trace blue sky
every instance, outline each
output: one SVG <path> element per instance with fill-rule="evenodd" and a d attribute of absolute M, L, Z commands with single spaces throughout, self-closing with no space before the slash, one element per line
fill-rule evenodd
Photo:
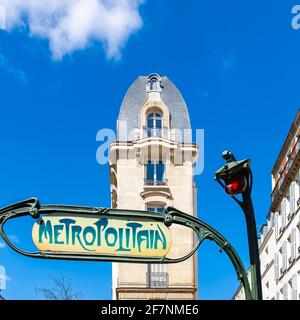
<path fill-rule="evenodd" d="M 96 161 L 96 151 L 99 144 L 96 140 L 96 132 L 102 128 L 114 128 L 122 99 L 128 87 L 137 76 L 155 72 L 168 76 L 177 86 L 188 104 L 193 128 L 205 128 L 205 169 L 203 174 L 196 177 L 198 188 L 198 216 L 214 226 L 232 242 L 246 266 L 248 262 L 246 231 L 242 213 L 232 200 L 226 196 L 213 179 L 214 171 L 222 165 L 221 151 L 229 148 L 240 158 L 251 157 L 254 176 L 253 197 L 258 225 L 263 224 L 270 205 L 271 180 L 270 172 L 299 106 L 300 95 L 299 80 L 300 31 L 291 27 L 291 8 L 300 1 L 253 1 L 249 3 L 233 1 L 207 0 L 183 2 L 151 0 L 135 8 L 141 19 L 119 40 L 117 47 L 109 53 L 108 43 L 116 38 L 99 37 L 81 45 L 81 49 L 71 49 L 58 58 L 49 47 L 48 38 L 28 33 L 28 20 L 22 28 L 14 28 L 9 31 L 0 30 L 0 109 L 1 115 L 0 138 L 1 153 L 0 170 L 0 205 L 4 206 L 31 196 L 37 196 L 43 204 L 56 203 L 110 207 L 109 166 L 100 166 Z M 0 264 L 5 266 L 10 279 L 3 294 L 8 299 L 36 299 L 35 287 L 51 286 L 50 274 L 72 278 L 74 289 L 82 292 L 85 299 L 111 299 L 111 264 L 57 261 L 37 261 L 19 255 L 7 248 L 0 248 Z M 207 243 L 199 250 L 199 299 L 230 299 L 238 284 L 234 271 L 227 258 L 212 243 Z M 19 242 L 28 235 L 21 226 L 16 226 L 9 231 L 19 238 Z M 116 34 L 124 29 L 116 28 Z"/>

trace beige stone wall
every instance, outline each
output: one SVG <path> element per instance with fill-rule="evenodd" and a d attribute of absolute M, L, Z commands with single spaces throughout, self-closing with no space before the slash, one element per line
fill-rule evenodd
<path fill-rule="evenodd" d="M 153 290 L 149 289 L 141 289 L 137 290 L 130 288 L 121 288 L 117 290 L 117 299 L 120 300 L 192 300 L 197 299 L 195 295 L 194 290 L 182 289 L 172 289 L 168 288 L 167 290 L 163 289 L 157 289 Z"/>
<path fill-rule="evenodd" d="M 167 186 L 163 186 L 171 196 L 168 197 L 158 192 L 154 195 L 147 196 L 143 198 L 140 194 L 145 191 L 144 183 L 145 171 L 144 165 L 140 163 L 135 157 L 131 159 L 119 159 L 116 164 L 117 180 L 117 208 L 122 209 L 130 209 L 145 210 L 147 202 L 162 202 L 169 206 L 173 206 L 182 211 L 189 214 L 194 214 L 194 197 L 192 161 L 187 161 L 180 165 L 173 165 L 170 160 L 166 162 L 166 170 Z M 166 271 L 169 275 L 169 288 L 161 289 L 157 289 L 154 293 L 152 288 L 145 290 L 147 283 L 146 274 L 148 270 L 148 266 L 144 264 L 114 264 L 113 269 L 113 299 L 196 299 L 195 291 L 197 278 L 195 268 L 196 255 L 185 261 L 178 264 L 170 264 L 166 265 Z M 173 257 L 179 257 L 185 255 L 193 249 L 194 245 L 194 234 L 191 229 L 178 226 L 171 227 L 173 245 L 169 255 Z M 151 190 L 157 187 L 146 187 Z"/>

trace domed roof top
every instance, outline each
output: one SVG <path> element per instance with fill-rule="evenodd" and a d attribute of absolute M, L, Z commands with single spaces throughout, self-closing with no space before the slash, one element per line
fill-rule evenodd
<path fill-rule="evenodd" d="M 149 77 L 145 76 L 140 76 L 133 82 L 126 93 L 121 106 L 118 119 L 120 121 L 126 121 L 128 132 L 136 128 L 140 128 L 140 118 L 139 114 L 141 108 L 148 97 L 146 87 Z M 160 78 L 159 75 L 153 74 L 151 76 L 155 75 L 161 79 L 162 92 L 161 95 L 163 101 L 168 108 L 171 118 L 171 129 L 175 129 L 182 130 L 191 128 L 188 110 L 185 102 L 179 91 L 173 83 L 165 76 Z"/>

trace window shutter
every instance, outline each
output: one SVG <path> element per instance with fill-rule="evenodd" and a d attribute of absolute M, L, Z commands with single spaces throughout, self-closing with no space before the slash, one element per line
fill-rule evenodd
<path fill-rule="evenodd" d="M 293 260 L 296 256 L 296 230 L 297 229 L 293 228 L 291 234 L 291 257 Z"/>
<path fill-rule="evenodd" d="M 275 212 L 274 215 L 274 223 L 275 233 L 275 237 L 278 238 L 279 234 L 279 226 L 278 221 L 279 223 L 278 218 L 278 212 Z"/>
<path fill-rule="evenodd" d="M 287 243 L 285 240 L 282 247 L 282 266 L 285 270 L 287 266 Z"/>
<path fill-rule="evenodd" d="M 292 287 L 292 294 L 291 299 L 293 300 L 297 300 L 297 274 L 295 274 L 292 279 L 292 283 L 291 281 Z"/>
<path fill-rule="evenodd" d="M 290 185 L 289 191 L 290 201 L 290 213 L 294 213 L 296 205 L 295 207 L 295 182 L 293 181 Z"/>
<path fill-rule="evenodd" d="M 278 281 L 279 277 L 279 258 L 277 253 L 275 253 L 274 262 L 274 269 L 275 281 Z"/>
<path fill-rule="evenodd" d="M 298 174 L 296 178 L 295 187 L 295 197 L 296 205 L 298 208 L 298 200 L 300 197 L 300 168 L 298 171 Z"/>
<path fill-rule="evenodd" d="M 281 218 L 282 220 L 281 223 L 282 221 L 281 225 L 284 226 L 286 225 L 286 198 L 283 198 L 281 202 Z"/>
<path fill-rule="evenodd" d="M 288 286 L 286 282 L 283 287 L 283 300 L 288 300 Z"/>

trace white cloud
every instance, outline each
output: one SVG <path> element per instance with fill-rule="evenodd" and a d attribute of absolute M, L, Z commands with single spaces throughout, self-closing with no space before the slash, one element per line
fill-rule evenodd
<path fill-rule="evenodd" d="M 0 31 L 1 29 L 5 30 L 6 22 L 5 11 L 4 7 L 0 6 Z"/>
<path fill-rule="evenodd" d="M 5 248 L 5 244 L 4 243 L 0 241 L 0 249 Z"/>
<path fill-rule="evenodd" d="M 23 70 L 15 68 L 8 60 L 4 55 L 0 53 L 0 70 L 4 70 L 6 72 L 11 76 L 17 80 L 22 84 L 24 85 L 28 83 L 27 78 L 25 73 Z"/>
<path fill-rule="evenodd" d="M 20 242 L 19 238 L 15 235 L 13 234 L 9 234 L 8 237 L 9 238 L 11 242 L 15 243 L 19 243 Z"/>
<path fill-rule="evenodd" d="M 142 25 L 142 20 L 139 12 L 139 8 L 142 2 L 141 0 L 0 0 L 0 4 L 6 9 L 6 25 L 8 30 L 19 28 L 27 29 L 28 28 L 30 35 L 48 39 L 50 48 L 54 59 L 60 59 L 65 55 L 79 49 L 84 49 L 93 41 L 103 42 L 108 58 L 118 57 L 121 49 L 131 34 L 140 29 Z"/>

